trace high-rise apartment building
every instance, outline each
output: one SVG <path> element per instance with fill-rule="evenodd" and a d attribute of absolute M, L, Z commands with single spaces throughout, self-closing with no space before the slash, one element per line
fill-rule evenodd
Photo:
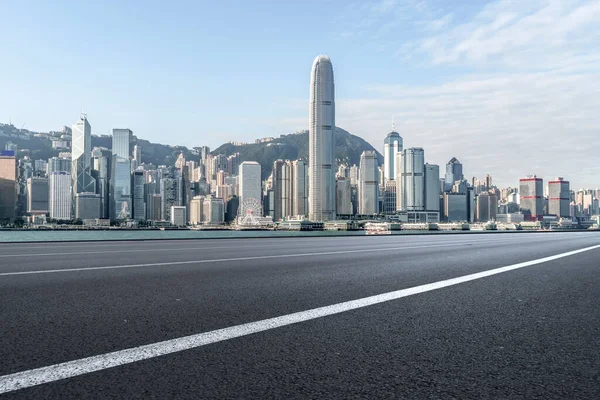
<path fill-rule="evenodd" d="M 377 156 L 374 151 L 363 151 L 360 158 L 359 177 L 358 192 L 359 198 L 359 214 L 366 215 L 373 215 L 379 213 L 379 174 Z"/>
<path fill-rule="evenodd" d="M 57 220 L 70 220 L 72 217 L 72 204 L 71 185 L 72 181 L 70 172 L 59 171 L 55 171 L 48 174 L 49 186 L 48 204 L 49 212 L 49 218 Z"/>
<path fill-rule="evenodd" d="M 548 182 L 548 214 L 560 217 L 570 217 L 570 183 L 561 177 L 557 177 L 557 178 Z"/>
<path fill-rule="evenodd" d="M 82 193 L 95 193 L 96 187 L 96 183 L 94 179 L 91 175 L 91 126 L 88 121 L 86 115 L 82 114 L 79 119 L 72 127 L 72 147 L 71 156 L 72 164 L 71 171 L 73 183 L 72 184 L 72 190 L 73 194 Z"/>
<path fill-rule="evenodd" d="M 336 197 L 335 174 L 335 100 L 334 77 L 331 60 L 328 56 L 320 55 L 314 61 L 311 73 L 309 113 L 309 217 L 310 221 L 319 221 L 334 220 L 336 215 L 335 207 Z"/>
<path fill-rule="evenodd" d="M 129 160 L 131 159 L 131 152 L 130 147 L 132 139 L 132 131 L 129 129 L 113 129 L 112 146 L 112 151 L 114 156 Z"/>
<path fill-rule="evenodd" d="M 403 152 L 403 141 L 401 137 L 398 132 L 392 131 L 387 136 L 384 141 L 384 174 L 383 178 L 386 180 L 394 180 L 396 175 L 396 162 L 399 153 Z"/>
<path fill-rule="evenodd" d="M 541 220 L 543 216 L 544 199 L 543 192 L 543 180 L 534 176 L 533 177 L 523 178 L 519 180 L 520 208 L 524 215 L 526 220 L 533 221 Z"/>
<path fill-rule="evenodd" d="M 425 175 L 424 150 L 421 148 L 409 148 L 402 151 L 399 155 L 396 178 L 397 184 L 397 211 L 425 211 L 425 184 L 424 173 Z"/>

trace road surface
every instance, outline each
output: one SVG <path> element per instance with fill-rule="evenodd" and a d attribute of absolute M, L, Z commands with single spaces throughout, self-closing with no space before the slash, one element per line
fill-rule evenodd
<path fill-rule="evenodd" d="M 204 398 L 528 398 L 600 398 L 600 234 L 592 232 L 351 237 L 11 244 L 0 244 L 0 398 L 30 399 L 107 398 Z"/>

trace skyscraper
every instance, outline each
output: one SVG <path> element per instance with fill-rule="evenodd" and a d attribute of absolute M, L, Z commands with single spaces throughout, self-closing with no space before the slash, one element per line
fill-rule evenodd
<path fill-rule="evenodd" d="M 35 177 L 27 178 L 27 212 L 33 214 L 46 214 L 49 210 L 49 206 L 48 202 L 49 198 L 49 183 L 47 178 Z"/>
<path fill-rule="evenodd" d="M 58 171 L 49 173 L 49 198 L 48 196 L 49 212 L 50 218 L 58 220 L 70 220 L 72 216 L 71 176 L 70 172 Z"/>
<path fill-rule="evenodd" d="M 358 188 L 359 188 L 359 214 L 367 215 L 371 215 L 379 213 L 379 202 L 378 167 L 377 156 L 374 151 L 363 151 L 360 158 L 359 176 L 360 176 Z"/>
<path fill-rule="evenodd" d="M 261 166 L 257 162 L 251 161 L 244 161 L 239 168 L 239 181 L 240 205 L 245 202 L 254 200 L 260 204 L 262 199 L 261 178 Z"/>
<path fill-rule="evenodd" d="M 118 156 L 114 156 L 112 162 L 111 171 L 112 175 L 110 181 L 110 197 L 111 219 L 120 220 L 130 219 L 132 215 L 131 170 L 130 160 Z"/>
<path fill-rule="evenodd" d="M 130 152 L 130 144 L 132 140 L 132 131 L 129 129 L 113 129 L 112 148 L 113 155 L 115 155 L 118 157 L 123 158 L 128 160 L 131 159 Z"/>
<path fill-rule="evenodd" d="M 548 214 L 560 217 L 570 217 L 570 193 L 569 182 L 565 180 L 561 177 L 557 177 L 556 179 L 548 182 Z"/>
<path fill-rule="evenodd" d="M 133 155 L 133 159 L 135 162 L 136 166 L 138 166 L 142 164 L 142 150 L 141 145 L 137 144 L 134 146 Z"/>
<path fill-rule="evenodd" d="M 543 180 L 535 176 L 531 177 L 520 179 L 519 183 L 520 207 L 524 215 L 526 220 L 534 221 L 541 220 L 543 216 L 543 207 L 544 203 L 543 192 Z"/>
<path fill-rule="evenodd" d="M 338 177 L 336 184 L 336 211 L 338 215 L 352 215 L 351 189 L 351 184 L 349 178 L 342 177 Z"/>
<path fill-rule="evenodd" d="M 288 217 L 292 215 L 292 181 L 291 177 L 292 171 L 292 166 L 290 161 L 276 160 L 273 166 L 273 179 L 274 213 L 274 220 L 280 220 Z"/>
<path fill-rule="evenodd" d="M 402 151 L 399 155 L 399 163 L 397 166 L 396 182 L 397 180 L 397 211 L 425 211 L 425 201 L 424 196 L 425 192 L 424 171 L 424 150 L 421 148 L 409 148 Z"/>
<path fill-rule="evenodd" d="M 71 152 L 72 166 L 71 170 L 73 183 L 72 186 L 73 194 L 82 193 L 95 193 L 95 187 L 96 183 L 94 179 L 91 175 L 91 126 L 88 121 L 86 115 L 82 114 L 79 119 L 72 127 L 72 150 Z"/>
<path fill-rule="evenodd" d="M 402 152 L 403 148 L 403 141 L 401 137 L 398 132 L 392 131 L 387 136 L 384 141 L 384 180 L 394 180 L 396 175 L 396 163 L 397 155 Z"/>
<path fill-rule="evenodd" d="M 303 216 L 307 215 L 308 211 L 308 165 L 303 159 L 292 161 L 292 216 Z"/>
<path fill-rule="evenodd" d="M 132 203 L 133 207 L 133 212 L 132 216 L 134 220 L 141 221 L 146 220 L 145 195 L 145 184 L 144 171 L 134 171 L 132 180 L 133 184 L 133 199 Z"/>
<path fill-rule="evenodd" d="M 17 161 L 15 156 L 0 156 L 0 220 L 6 220 L 13 221 L 16 215 L 17 195 Z"/>
<path fill-rule="evenodd" d="M 464 178 L 462 165 L 454 156 L 446 165 L 446 172 L 445 177 L 446 191 L 450 191 L 452 189 L 454 182 L 463 180 Z"/>
<path fill-rule="evenodd" d="M 310 221 L 322 221 L 335 219 L 336 186 L 335 181 L 335 112 L 334 77 L 332 65 L 329 56 L 321 55 L 315 59 L 312 67 L 310 87 L 309 120 L 309 217 Z"/>
<path fill-rule="evenodd" d="M 439 172 L 439 165 L 426 163 L 424 166 L 425 194 L 425 211 L 440 211 L 440 195 Z"/>

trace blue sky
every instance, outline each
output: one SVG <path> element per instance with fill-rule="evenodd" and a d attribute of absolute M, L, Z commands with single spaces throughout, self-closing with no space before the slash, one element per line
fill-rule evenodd
<path fill-rule="evenodd" d="M 331 55 L 336 78 L 337 125 L 365 138 L 379 149 L 394 117 L 407 146 L 423 146 L 428 162 L 443 164 L 454 155 L 463 162 L 467 177 L 491 174 L 499 185 L 516 185 L 518 177 L 534 173 L 547 179 L 564 175 L 575 187 L 600 187 L 599 145 L 600 123 L 600 0 L 565 0 L 489 1 L 385 0 L 353 2 L 332 0 L 328 1 L 169 1 L 77 1 L 0 1 L 0 47 L 3 55 L 0 67 L 0 121 L 42 131 L 72 124 L 83 109 L 87 113 L 94 133 L 108 133 L 115 127 L 130 127 L 138 137 L 164 143 L 215 147 L 227 140 L 248 140 L 307 128 L 310 67 L 315 56 L 322 53 Z"/>

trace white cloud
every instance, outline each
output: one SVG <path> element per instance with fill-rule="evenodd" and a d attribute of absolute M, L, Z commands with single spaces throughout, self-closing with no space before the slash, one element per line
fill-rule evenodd
<path fill-rule="evenodd" d="M 439 73 L 452 68 L 445 82 L 415 85 L 384 82 L 367 88 L 367 93 L 359 98 L 338 99 L 336 120 L 339 126 L 363 137 L 378 148 L 382 146 L 383 137 L 390 130 L 393 115 L 407 146 L 424 147 L 427 161 L 443 164 L 454 156 L 462 160 L 467 175 L 481 177 L 489 172 L 500 185 L 516 185 L 518 177 L 535 173 L 544 177 L 563 176 L 571 180 L 574 187 L 600 187 L 600 165 L 598 161 L 600 124 L 600 0 L 500 0 L 490 2 L 468 16 L 448 13 L 425 4 L 418 10 L 412 2 L 413 31 L 418 37 L 407 43 L 397 43 L 397 53 L 405 62 L 424 67 L 424 74 L 440 77 Z"/>

